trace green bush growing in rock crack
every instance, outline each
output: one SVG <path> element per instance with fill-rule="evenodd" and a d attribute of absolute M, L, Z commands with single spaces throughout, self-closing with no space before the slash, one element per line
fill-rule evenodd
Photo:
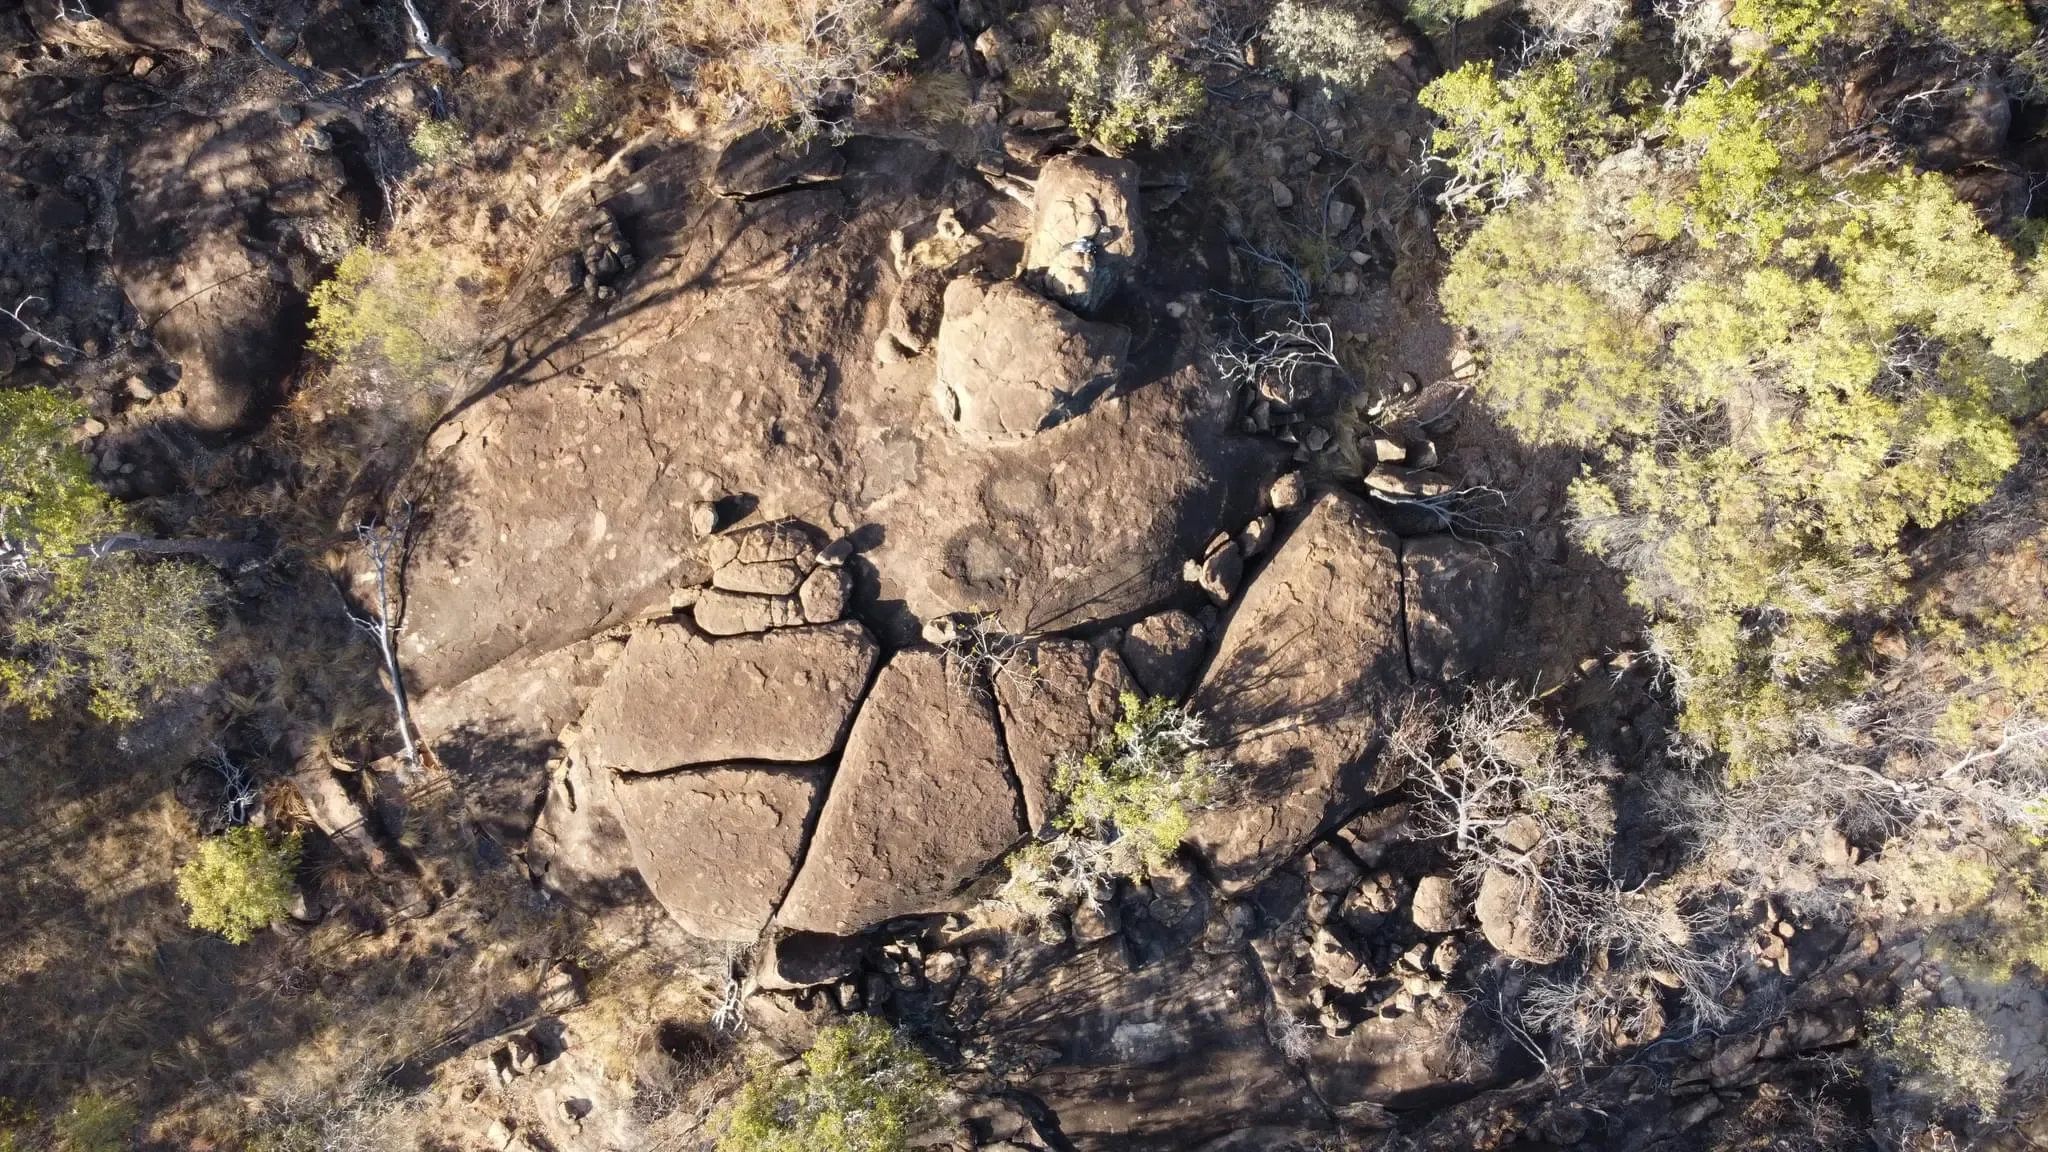
<path fill-rule="evenodd" d="M 933 1061 L 879 1019 L 860 1015 L 845 1023 L 824 1027 L 798 1066 L 761 1066 L 739 1093 L 717 1145 L 718 1152 L 898 1152 L 938 1117 L 937 1099 L 945 1084 Z"/>
<path fill-rule="evenodd" d="M 1121 718 L 1091 751 L 1058 765 L 1052 783 L 1054 836 L 1019 849 L 1009 860 L 1010 877 L 999 899 L 1030 914 L 1045 914 L 1072 900 L 1092 896 L 1119 877 L 1141 878 L 1166 867 L 1188 833 L 1193 814 L 1216 805 L 1224 794 L 1226 775 L 1222 762 L 1210 752 L 1204 725 L 1189 709 L 1161 696 L 1147 699 L 1127 691 L 1120 697 Z"/>
<path fill-rule="evenodd" d="M 255 933 L 289 912 L 302 843 L 298 832 L 274 841 L 260 829 L 242 826 L 202 842 L 198 856 L 180 868 L 177 877 L 178 895 L 189 907 L 189 922 L 193 928 L 218 933 L 234 944 L 247 943 Z"/>
<path fill-rule="evenodd" d="M 1868 1016 L 1869 1049 L 1879 1060 L 1925 1090 L 1943 1107 L 1972 1107 L 1987 1115 L 1994 1114 L 2002 1097 L 2010 1065 L 1996 1056 L 1994 1039 L 1986 1023 L 1963 1007 L 1946 1007 L 1935 1009 L 1880 1010 Z"/>
<path fill-rule="evenodd" d="M 1150 43 L 1142 26 L 1130 21 L 1099 21 L 1085 36 L 1062 30 L 1051 35 L 1047 59 L 1035 78 L 1067 99 L 1070 124 L 1074 131 L 1112 155 L 1120 155 L 1144 142 L 1158 147 L 1205 106 L 1205 92 L 1199 79 L 1174 65 L 1170 57 Z"/>

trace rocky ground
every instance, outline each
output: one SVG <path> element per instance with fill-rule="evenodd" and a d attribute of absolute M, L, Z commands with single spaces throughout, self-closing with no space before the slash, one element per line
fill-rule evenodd
<path fill-rule="evenodd" d="M 1920 951 L 1926 908 L 1881 906 L 1888 879 L 1844 839 L 1796 897 L 1722 909 L 1715 930 L 1745 940 L 1736 1017 L 1568 1069 L 1503 1011 L 1547 954 L 1526 891 L 1458 885 L 1384 750 L 1400 703 L 1442 683 L 1530 681 L 1627 771 L 1672 723 L 1613 574 L 1568 544 L 1558 519 L 1577 460 L 1520 448 L 1468 400 L 1474 364 L 1434 312 L 1439 255 L 1413 167 L 1427 124 L 1412 96 L 1452 45 L 1420 37 L 1365 108 L 1327 108 L 1241 64 L 1212 75 L 1211 115 L 1176 147 L 1128 160 L 1086 155 L 1044 109 L 1006 108 L 975 128 L 979 150 L 891 129 L 795 147 L 774 131 L 700 127 L 622 60 L 614 124 L 567 148 L 480 139 L 478 173 L 462 182 L 401 166 L 388 127 L 455 93 L 488 120 L 548 107 L 510 45 L 473 30 L 464 85 L 427 64 L 343 94 L 295 92 L 210 5 L 126 2 L 87 22 L 37 0 L 8 20 L 16 56 L 0 89 L 0 305 L 22 300 L 0 375 L 79 390 L 95 474 L 166 533 L 228 540 L 269 558 L 236 568 L 225 684 L 119 738 L 50 724 L 6 733 L 26 820 L 0 825 L 20 890 L 0 924 L 6 1001 L 27 1006 L 0 1045 L 0 1094 L 42 1100 L 108 1075 L 154 1106 L 146 1147 L 240 1147 L 231 1131 L 309 1077 L 321 1091 L 370 1072 L 430 1147 L 579 1150 L 697 1147 L 748 1051 L 794 1052 L 840 1013 L 883 1014 L 943 1059 L 955 1121 L 931 1147 L 1056 1150 L 1836 1146 L 1757 1137 L 1863 1124 L 1870 1104 L 1848 1078 L 1863 1009 L 1919 978 L 2039 1036 L 2040 996 L 1967 984 Z M 1191 703 L 1233 769 L 1231 802 L 1198 818 L 1174 867 L 1065 915 L 1031 918 L 990 900 L 1005 855 L 1045 826 L 1053 770 L 1104 732 L 1127 690 Z M 307 294 L 362 230 L 387 227 L 460 249 L 476 351 L 429 422 L 355 427 L 324 460 L 303 333 Z M 266 818 L 319 832 L 299 910 L 246 956 L 180 932 L 164 878 L 175 842 L 212 826 L 226 776 L 243 763 L 267 781 Z M 351 529 L 373 515 L 407 524 L 400 653 L 425 763 L 406 767 L 381 723 L 377 666 L 337 608 L 370 587 Z M 1295 374 L 1232 372 L 1247 335 L 1296 320 L 1258 241 L 1272 227 L 1313 235 L 1332 257 L 1312 285 L 1330 345 Z M 408 51 L 397 22 L 349 5 L 277 12 L 290 57 L 339 80 L 374 75 Z M 942 26 L 928 69 L 968 60 L 969 8 L 909 2 L 902 17 Z M 610 67 L 566 52 L 545 58 L 558 79 Z M 102 766 L 56 789 L 45 773 L 84 758 Z M 1626 845 L 1654 872 L 1662 842 Z"/>

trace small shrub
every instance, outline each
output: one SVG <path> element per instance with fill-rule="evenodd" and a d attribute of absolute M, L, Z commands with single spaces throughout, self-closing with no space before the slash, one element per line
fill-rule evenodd
<path fill-rule="evenodd" d="M 329 360 L 362 362 L 371 359 L 409 379 L 423 379 L 454 354 L 443 338 L 443 319 L 449 307 L 440 265 L 430 252 L 390 253 L 360 244 L 347 253 L 330 278 L 315 286 L 309 297 L 313 351 Z"/>
<path fill-rule="evenodd" d="M 121 1152 L 128 1144 L 127 1135 L 137 1122 L 136 1110 L 127 1102 L 102 1093 L 89 1092 L 74 1099 L 70 1109 L 56 1125 L 61 1152 Z"/>
<path fill-rule="evenodd" d="M 0 538 L 6 541 L 9 551 L 22 553 L 10 566 L 18 565 L 34 575 L 65 565 L 79 547 L 114 530 L 119 517 L 106 494 L 91 481 L 89 462 L 72 441 L 73 430 L 87 417 L 83 405 L 70 397 L 46 388 L 29 387 L 0 390 Z"/>
<path fill-rule="evenodd" d="M 1010 876 L 999 899 L 1029 914 L 1043 914 L 1073 899 L 1092 897 L 1118 877 L 1141 878 L 1166 867 L 1189 831 L 1192 816 L 1221 801 L 1226 778 L 1222 763 L 1210 753 L 1200 719 L 1166 698 L 1143 700 L 1128 691 L 1121 698 L 1122 718 L 1092 751 L 1059 765 L 1052 780 L 1055 837 L 1024 846 L 1008 860 Z"/>
<path fill-rule="evenodd" d="M 1410 18 L 1429 29 L 1444 29 L 1461 22 L 1477 18 L 1495 7 L 1495 0 L 1408 0 L 1407 9 Z"/>
<path fill-rule="evenodd" d="M 1972 1107 L 1985 1115 L 1996 1112 L 2010 1067 L 1995 1055 L 1995 1041 L 1987 1025 L 1969 1010 L 1955 1006 L 1936 1009 L 1880 1010 L 1867 1017 L 1870 1051 L 1882 1062 L 1915 1081 L 1944 1107 Z"/>
<path fill-rule="evenodd" d="M 178 870 L 178 895 L 188 906 L 191 927 L 216 933 L 236 944 L 246 943 L 258 931 L 289 912 L 295 876 L 302 845 L 298 832 L 273 842 L 262 830 L 245 826 L 231 829 L 202 843 L 198 856 Z"/>
<path fill-rule="evenodd" d="M 1149 42 L 1141 27 L 1129 22 L 1099 21 L 1088 36 L 1059 30 L 1050 37 L 1049 54 L 1042 71 L 1043 82 L 1066 97 L 1072 129 L 1110 154 L 1121 154 L 1143 142 L 1157 147 L 1189 121 L 1206 103 L 1201 80 L 1175 66 L 1165 54 Z"/>
<path fill-rule="evenodd" d="M 420 121 L 409 138 L 411 150 L 421 163 L 428 166 L 436 166 L 445 162 L 459 162 L 468 156 L 471 146 L 468 135 L 459 124 L 451 120 L 441 119 L 429 119 Z"/>
<path fill-rule="evenodd" d="M 944 1083 L 934 1062 L 879 1019 L 864 1016 L 820 1029 L 815 1045 L 801 1059 L 801 1068 L 767 1067 L 758 1070 L 738 1096 L 717 1146 L 719 1152 L 901 1152 L 921 1129 L 938 1118 L 937 1097 Z"/>
<path fill-rule="evenodd" d="M 1265 33 L 1275 63 L 1288 75 L 1297 80 L 1315 80 L 1335 90 L 1361 90 L 1388 61 L 1393 40 L 1386 29 L 1351 8 L 1334 4 L 1316 4 L 1282 0 L 1274 8 Z M 1451 0 L 1461 11 L 1471 0 Z"/>

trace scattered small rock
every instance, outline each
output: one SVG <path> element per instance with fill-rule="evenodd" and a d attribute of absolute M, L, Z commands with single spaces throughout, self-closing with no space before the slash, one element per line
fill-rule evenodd
<path fill-rule="evenodd" d="M 1299 471 L 1280 476 L 1269 489 L 1268 504 L 1276 511 L 1289 511 L 1299 507 L 1306 501 L 1307 489 L 1305 476 Z"/>
<path fill-rule="evenodd" d="M 1238 536 L 1237 541 L 1240 551 L 1246 559 L 1258 556 L 1268 547 L 1275 531 L 1275 519 L 1270 513 L 1253 519 Z"/>
<path fill-rule="evenodd" d="M 814 624 L 833 623 L 844 616 L 852 590 L 852 576 L 842 567 L 821 565 L 807 576 L 797 592 L 805 621 Z"/>
<path fill-rule="evenodd" d="M 1183 574 L 1188 583 L 1198 584 L 1218 606 L 1228 604 L 1235 595 L 1243 576 L 1244 559 L 1233 541 L 1232 542 L 1212 553 L 1203 562 L 1190 561 L 1185 565 Z"/>
<path fill-rule="evenodd" d="M 698 502 L 692 507 L 690 521 L 692 531 L 699 537 L 711 536 L 719 527 L 719 516 L 714 502 Z"/>
<path fill-rule="evenodd" d="M 1294 202 L 1294 195 L 1287 185 L 1275 179 L 1271 187 L 1271 193 L 1274 206 L 1278 209 L 1284 210 L 1291 207 Z"/>

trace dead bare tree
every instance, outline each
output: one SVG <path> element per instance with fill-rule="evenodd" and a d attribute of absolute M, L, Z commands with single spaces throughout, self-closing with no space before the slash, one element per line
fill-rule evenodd
<path fill-rule="evenodd" d="M 414 510 L 408 503 L 394 520 L 381 526 L 373 522 L 358 525 L 357 536 L 369 565 L 369 573 L 374 583 L 374 616 L 349 612 L 351 621 L 377 643 L 407 768 L 416 768 L 420 762 L 413 734 L 397 643 L 401 623 L 394 608 L 392 587 L 397 567 L 402 564 Z"/>

